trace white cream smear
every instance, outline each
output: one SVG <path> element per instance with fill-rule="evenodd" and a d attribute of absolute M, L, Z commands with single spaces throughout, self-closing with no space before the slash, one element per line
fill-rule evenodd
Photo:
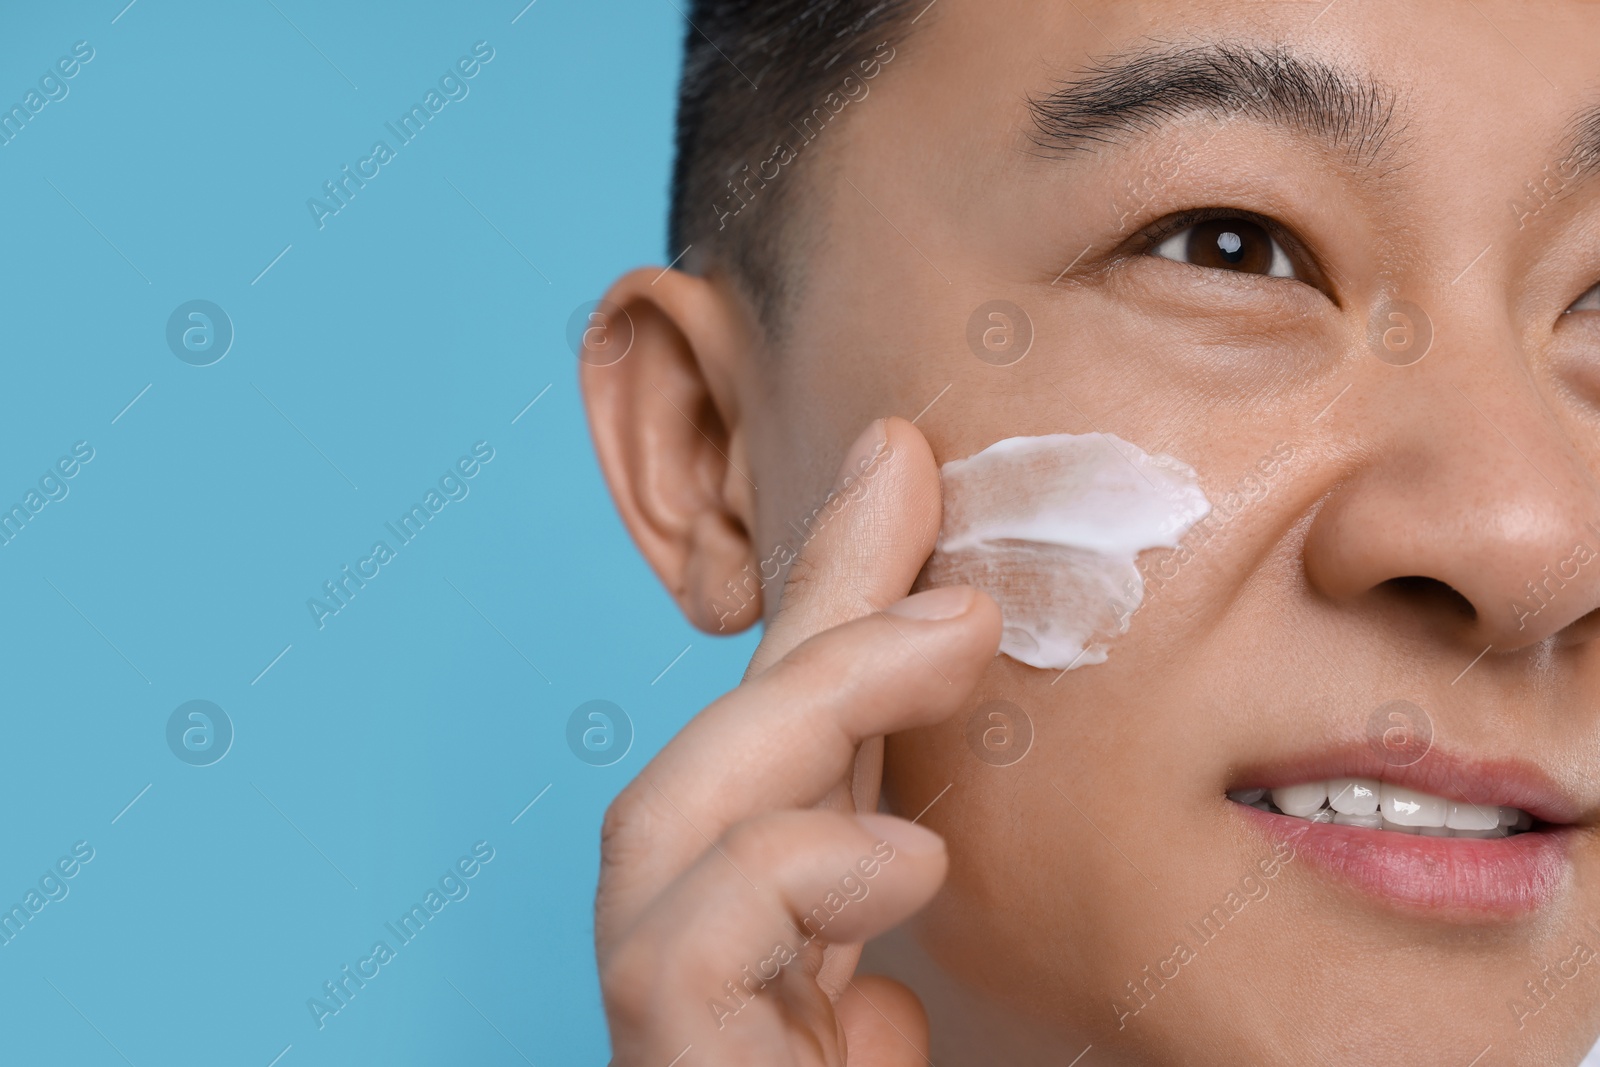
<path fill-rule="evenodd" d="M 1144 598 L 1144 583 L 1135 558 L 1145 550 L 1176 547 L 1183 536 L 1212 510 L 1192 468 L 1169 455 L 1148 453 L 1112 434 L 1089 433 L 1006 438 L 969 457 L 942 465 L 943 523 L 937 547 L 919 579 L 919 588 L 968 583 L 987 592 L 1001 607 L 1004 629 L 999 651 L 1033 667 L 1065 670 L 1106 661 L 1108 640 L 1128 631 L 1129 619 Z"/>

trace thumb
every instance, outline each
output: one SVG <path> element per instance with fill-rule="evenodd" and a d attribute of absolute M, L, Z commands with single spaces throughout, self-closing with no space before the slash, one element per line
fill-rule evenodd
<path fill-rule="evenodd" d="M 940 475 L 928 443 L 914 424 L 893 416 L 872 422 L 852 445 L 828 495 L 815 510 L 790 527 L 804 541 L 786 576 L 777 610 L 746 672 L 747 679 L 760 674 L 809 637 L 838 625 L 875 612 L 904 597 L 934 547 L 942 518 Z"/>
<path fill-rule="evenodd" d="M 916 995 L 905 985 L 883 976 L 863 975 L 854 979 L 835 1005 L 836 1016 L 845 1036 L 848 1067 L 911 1067 L 932 1062 L 928 1057 L 930 1044 L 928 1017 Z"/>

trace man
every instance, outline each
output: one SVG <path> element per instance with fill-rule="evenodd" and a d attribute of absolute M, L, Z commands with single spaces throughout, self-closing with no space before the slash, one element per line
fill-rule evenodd
<path fill-rule="evenodd" d="M 595 930 L 617 1065 L 804 1064 L 1575 1064 L 1600 1031 L 1600 658 L 1600 182 L 1600 7 L 1571 3 L 1050 3 L 1038 0 L 706 2 L 691 6 L 669 253 L 678 263 L 624 274 L 601 304 L 582 375 L 597 450 L 624 521 L 688 619 L 711 633 L 767 625 L 744 684 L 706 709 L 623 791 L 608 814 Z M 1047 671 L 995 654 L 1005 622 L 988 593 L 962 584 L 911 593 L 942 526 L 940 467 L 1009 437 L 1103 433 L 1192 466 L 1212 509 L 1174 548 L 1149 552 L 1104 663 Z M 862 943 L 906 923 L 868 952 L 895 980 L 858 969 Z"/>

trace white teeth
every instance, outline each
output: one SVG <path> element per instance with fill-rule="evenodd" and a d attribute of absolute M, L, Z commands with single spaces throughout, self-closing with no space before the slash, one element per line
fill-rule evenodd
<path fill-rule="evenodd" d="M 1334 817 L 1333 821 L 1336 825 L 1351 826 L 1375 830 L 1382 829 L 1382 818 L 1375 813 L 1366 815 L 1338 813 Z"/>
<path fill-rule="evenodd" d="M 1271 791 L 1272 802 L 1285 814 L 1303 818 L 1322 808 L 1328 797 L 1327 782 L 1319 781 L 1292 786 L 1276 788 Z"/>
<path fill-rule="evenodd" d="M 1499 824 L 1499 808 L 1452 802 L 1448 806 L 1445 823 L 1448 828 L 1459 830 L 1487 830 L 1496 828 Z"/>
<path fill-rule="evenodd" d="M 1228 791 L 1228 798 L 1270 814 L 1282 814 L 1318 823 L 1435 837 L 1496 838 L 1531 830 L 1533 817 L 1519 809 L 1447 800 L 1434 795 L 1369 778 L 1344 777 L 1267 789 L 1253 788 Z"/>
<path fill-rule="evenodd" d="M 1386 821 L 1407 827 L 1444 826 L 1448 802 L 1442 798 L 1403 787 L 1381 782 L 1380 793 L 1382 815 Z"/>
<path fill-rule="evenodd" d="M 1334 811 L 1347 814 L 1368 815 L 1376 813 L 1378 809 L 1380 784 L 1378 780 L 1367 778 L 1336 778 L 1329 781 L 1328 788 L 1330 805 Z"/>

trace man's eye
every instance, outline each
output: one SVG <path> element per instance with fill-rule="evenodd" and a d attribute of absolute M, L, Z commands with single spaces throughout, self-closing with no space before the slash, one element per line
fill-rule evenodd
<path fill-rule="evenodd" d="M 1567 309 L 1566 313 L 1582 311 L 1600 311 L 1600 285 L 1596 285 L 1584 293 Z"/>
<path fill-rule="evenodd" d="M 1299 278 L 1287 253 L 1263 226 L 1244 218 L 1217 218 L 1189 226 L 1165 238 L 1149 250 L 1151 255 L 1215 269 L 1286 278 Z"/>

